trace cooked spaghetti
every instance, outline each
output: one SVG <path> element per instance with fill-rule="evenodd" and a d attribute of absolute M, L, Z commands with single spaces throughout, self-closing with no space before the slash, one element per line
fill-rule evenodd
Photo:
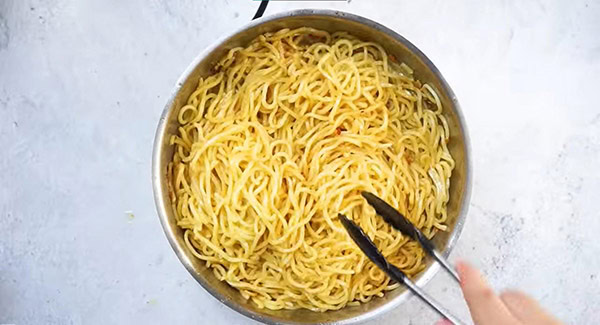
<path fill-rule="evenodd" d="M 371 300 L 398 286 L 367 259 L 349 237 L 337 218 L 338 211 L 354 220 L 380 248 L 386 258 L 411 276 L 423 270 L 424 253 L 418 245 L 385 223 L 364 200 L 360 194 L 362 190 L 373 192 L 403 213 L 429 237 L 445 229 L 449 184 L 454 162 L 447 148 L 449 131 L 438 96 L 432 87 L 415 80 L 409 67 L 400 63 L 376 43 L 362 41 L 346 33 L 329 33 L 309 28 L 300 28 L 293 30 L 285 29 L 259 36 L 246 47 L 233 48 L 215 67 L 212 75 L 200 79 L 196 90 L 179 111 L 179 131 L 171 140 L 175 153 L 169 171 L 172 200 L 186 244 L 196 257 L 206 262 L 218 279 L 226 282 L 259 307 L 276 310 L 304 308 L 316 311 L 333 310 Z"/>

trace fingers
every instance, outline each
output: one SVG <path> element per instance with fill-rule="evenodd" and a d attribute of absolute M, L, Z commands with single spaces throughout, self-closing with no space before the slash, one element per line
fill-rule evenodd
<path fill-rule="evenodd" d="M 457 271 L 459 273 L 462 291 L 472 316 L 474 323 L 478 325 L 490 325 L 519 324 L 519 322 L 511 313 L 500 298 L 495 294 L 478 271 L 464 262 L 457 263 Z"/>
<path fill-rule="evenodd" d="M 559 325 L 561 323 L 542 309 L 540 305 L 534 300 L 528 296 L 518 291 L 507 291 L 502 293 L 500 297 L 501 299 L 512 314 L 521 322 L 530 325 Z"/>
<path fill-rule="evenodd" d="M 476 325 L 516 324 L 539 325 L 561 325 L 559 321 L 542 309 L 536 301 L 524 294 L 516 291 L 510 291 L 504 292 L 499 298 L 492 290 L 478 271 L 464 262 L 459 262 L 456 267 L 460 277 L 463 294 L 470 310 L 473 320 Z"/>

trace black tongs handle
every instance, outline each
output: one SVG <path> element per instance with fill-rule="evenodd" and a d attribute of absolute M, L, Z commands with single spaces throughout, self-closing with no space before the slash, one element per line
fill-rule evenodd
<path fill-rule="evenodd" d="M 361 194 L 375 210 L 377 214 L 381 216 L 385 221 L 399 231 L 420 243 L 426 253 L 431 256 L 445 269 L 450 273 L 457 282 L 460 282 L 459 276 L 455 270 L 443 256 L 443 255 L 436 250 L 432 242 L 416 227 L 403 215 L 383 200 L 369 192 L 363 191 Z"/>

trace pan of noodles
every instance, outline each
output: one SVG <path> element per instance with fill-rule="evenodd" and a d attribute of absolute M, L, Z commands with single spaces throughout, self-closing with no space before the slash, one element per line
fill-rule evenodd
<path fill-rule="evenodd" d="M 457 99 L 437 68 L 424 54 L 402 36 L 377 23 L 355 15 L 329 10 L 297 10 L 258 19 L 212 45 L 197 57 L 179 79 L 159 121 L 154 145 L 152 180 L 158 214 L 167 237 L 179 259 L 200 285 L 222 303 L 253 319 L 270 324 L 351 324 L 376 317 L 405 301 L 410 294 L 370 262 L 348 236 L 337 217 L 340 212 L 356 222 L 381 250 L 384 256 L 422 287 L 438 271 L 438 265 L 426 256 L 418 244 L 387 225 L 361 197 L 361 191 L 373 192 L 406 216 L 448 257 L 464 226 L 471 186 L 469 139 Z"/>

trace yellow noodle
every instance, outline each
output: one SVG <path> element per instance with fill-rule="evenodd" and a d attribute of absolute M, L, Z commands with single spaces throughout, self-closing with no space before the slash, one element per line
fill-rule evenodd
<path fill-rule="evenodd" d="M 252 301 L 260 308 L 277 309 L 305 308 L 317 311 L 331 310 L 368 301 L 398 286 L 366 258 L 350 239 L 337 219 L 337 212 L 346 214 L 361 226 L 389 260 L 411 276 L 423 270 L 423 253 L 420 247 L 382 221 L 359 195 L 362 190 L 371 191 L 398 209 L 430 237 L 446 229 L 449 180 L 455 164 L 446 146 L 450 135 L 439 97 L 432 86 L 415 80 L 409 67 L 398 63 L 379 44 L 362 41 L 346 33 L 331 34 L 308 27 L 293 30 L 285 29 L 258 37 L 245 48 L 234 48 L 217 64 L 213 75 L 199 80 L 197 89 L 180 109 L 178 134 L 173 136 L 174 158 L 168 169 L 178 224 L 185 232 L 185 243 L 197 258 L 204 260 L 219 279 L 238 289 L 243 297 Z"/>

